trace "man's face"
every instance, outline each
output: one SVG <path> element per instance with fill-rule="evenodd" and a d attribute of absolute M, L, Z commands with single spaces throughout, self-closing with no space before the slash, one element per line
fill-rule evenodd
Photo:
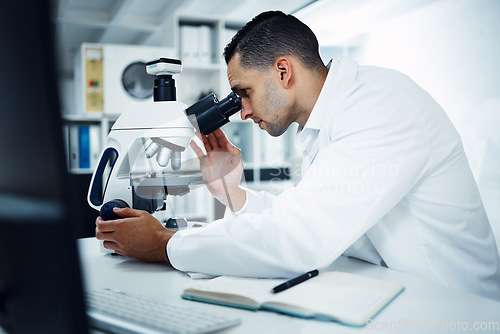
<path fill-rule="evenodd" d="M 289 97 L 285 93 L 279 82 L 279 74 L 275 73 L 271 68 L 268 70 L 246 69 L 241 66 L 240 61 L 240 57 L 237 52 L 230 61 L 227 70 L 229 83 L 233 91 L 242 98 L 242 107 L 241 116 L 242 120 L 251 119 L 262 129 L 266 130 L 271 136 L 278 136 L 285 132 L 288 127 L 295 120 L 291 117 Z"/>

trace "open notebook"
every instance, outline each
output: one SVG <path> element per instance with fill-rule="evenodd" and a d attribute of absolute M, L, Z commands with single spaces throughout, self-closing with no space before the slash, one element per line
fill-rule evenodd
<path fill-rule="evenodd" d="M 271 289 L 286 280 L 277 279 L 263 279 L 223 276 L 200 282 L 193 283 L 184 289 L 182 297 L 186 299 L 254 310 L 262 309 L 269 310 L 305 318 L 315 318 L 320 320 L 335 321 L 352 326 L 363 326 L 403 291 L 404 287 L 398 283 L 341 272 L 324 272 L 315 277 L 277 294 L 272 294 Z"/>

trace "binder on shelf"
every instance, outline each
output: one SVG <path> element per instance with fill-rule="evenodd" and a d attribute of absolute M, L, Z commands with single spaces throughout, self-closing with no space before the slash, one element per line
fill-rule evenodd
<path fill-rule="evenodd" d="M 70 170 L 71 169 L 70 160 L 71 152 L 69 144 L 70 143 L 69 136 L 70 127 L 67 125 L 63 125 L 63 134 L 64 146 L 66 158 L 66 166 L 67 170 Z"/>
<path fill-rule="evenodd" d="M 196 26 L 188 25 L 184 25 L 180 27 L 181 61 L 185 64 L 196 64 L 199 59 L 198 46 L 198 32 Z"/>
<path fill-rule="evenodd" d="M 187 25 L 180 25 L 180 53 L 182 64 L 191 65 L 205 65 L 213 63 L 215 59 L 215 49 L 212 47 L 214 43 L 212 29 L 212 27 L 208 25 Z"/>
<path fill-rule="evenodd" d="M 78 127 L 78 134 L 79 142 L 78 140 L 79 151 L 78 149 L 79 155 L 79 169 L 86 169 L 90 168 L 90 140 L 89 135 L 90 129 L 88 125 L 83 125 Z"/>
<path fill-rule="evenodd" d="M 212 63 L 212 50 L 211 46 L 212 42 L 211 33 L 211 28 L 206 25 L 202 25 L 197 28 L 198 33 L 199 61 L 200 64 L 208 64 Z"/>
<path fill-rule="evenodd" d="M 79 167 L 79 126 L 75 125 L 70 125 L 72 126 L 68 126 L 68 138 L 69 144 L 68 142 L 69 152 L 68 157 L 69 161 L 69 165 L 70 169 L 78 169 Z"/>
<path fill-rule="evenodd" d="M 89 128 L 89 133 L 90 155 L 90 167 L 92 170 L 96 168 L 98 164 L 100 156 L 101 146 L 101 127 L 98 125 L 90 125 Z"/>
<path fill-rule="evenodd" d="M 69 170 L 77 171 L 86 170 L 92 171 L 97 165 L 100 157 L 101 137 L 101 129 L 99 125 L 95 124 L 84 125 L 78 124 L 74 124 L 65 126 L 64 136 L 67 155 L 67 166 Z"/>

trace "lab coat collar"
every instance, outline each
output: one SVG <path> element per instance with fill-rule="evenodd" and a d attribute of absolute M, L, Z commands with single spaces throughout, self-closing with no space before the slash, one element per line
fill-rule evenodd
<path fill-rule="evenodd" d="M 344 80 L 354 79 L 357 75 L 357 63 L 349 57 L 343 56 L 337 60 L 331 59 L 327 65 L 329 70 L 327 77 L 317 100 L 306 123 L 303 127 L 299 125 L 296 138 L 296 147 L 302 150 L 306 148 L 311 140 L 311 137 L 315 137 L 324 124 L 325 119 L 329 112 L 333 112 L 337 103 L 335 95 L 337 89 L 336 88 L 340 86 Z"/>
<path fill-rule="evenodd" d="M 327 65 L 327 67 L 329 70 L 325 81 L 317 100 L 305 125 L 303 129 L 320 129 L 327 112 L 327 108 L 326 107 L 331 99 L 328 93 L 329 91 L 331 94 L 330 86 L 333 84 L 337 69 L 338 69 L 338 61 L 331 59 Z M 334 65 L 332 69 L 332 64 Z"/>

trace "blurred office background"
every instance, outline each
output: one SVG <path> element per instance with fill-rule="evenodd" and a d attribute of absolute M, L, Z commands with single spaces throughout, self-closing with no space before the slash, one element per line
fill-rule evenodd
<path fill-rule="evenodd" d="M 461 135 L 475 177 L 481 192 L 486 209 L 499 245 L 500 237 L 500 66 L 498 61 L 500 54 L 500 2 L 495 0 L 405 0 L 360 1 L 317 1 L 296 14 L 316 32 L 325 55 L 349 54 L 361 64 L 377 65 L 398 70 L 408 75 L 431 94 L 443 107 Z"/>
<path fill-rule="evenodd" d="M 72 129 L 89 126 L 92 140 L 90 155 L 98 156 L 110 127 L 127 104 L 137 100 L 137 96 L 126 95 L 122 86 L 124 70 L 131 64 L 158 52 L 166 56 L 181 58 L 185 69 L 177 77 L 178 98 L 188 104 L 212 90 L 221 98 L 230 91 L 225 76 L 225 66 L 221 54 L 224 46 L 241 26 L 261 11 L 278 9 L 293 14 L 310 26 L 317 35 L 325 62 L 346 53 L 361 64 L 384 66 L 404 72 L 430 93 L 444 108 L 460 133 L 494 231 L 500 242 L 500 83 L 500 0 L 293 0 L 287 1 L 265 0 L 236 1 L 230 0 L 53 0 L 53 16 L 58 46 L 60 84 L 68 146 L 68 166 L 74 178 L 75 195 L 80 199 L 83 220 L 92 222 L 82 234 L 92 234 L 95 212 L 86 208 L 85 195 L 96 158 L 82 166 L 79 160 L 71 162 L 71 154 L 78 158 L 78 146 L 71 148 Z M 293 149 L 293 129 L 280 139 L 269 139 L 251 124 L 237 121 L 224 129 L 235 143 L 243 148 L 248 186 L 277 192 L 300 180 L 300 157 Z M 85 58 L 89 55 L 88 48 L 98 52 L 104 60 L 101 81 L 93 81 L 94 87 L 85 87 Z M 218 205 L 207 204 L 204 208 L 197 205 L 193 219 L 210 220 L 221 215 Z M 106 102 L 90 111 L 82 102 L 91 88 Z M 192 213 L 194 207 L 187 201 L 175 203 L 179 210 Z M 207 194 L 200 193 L 194 200 L 200 202 Z"/>

